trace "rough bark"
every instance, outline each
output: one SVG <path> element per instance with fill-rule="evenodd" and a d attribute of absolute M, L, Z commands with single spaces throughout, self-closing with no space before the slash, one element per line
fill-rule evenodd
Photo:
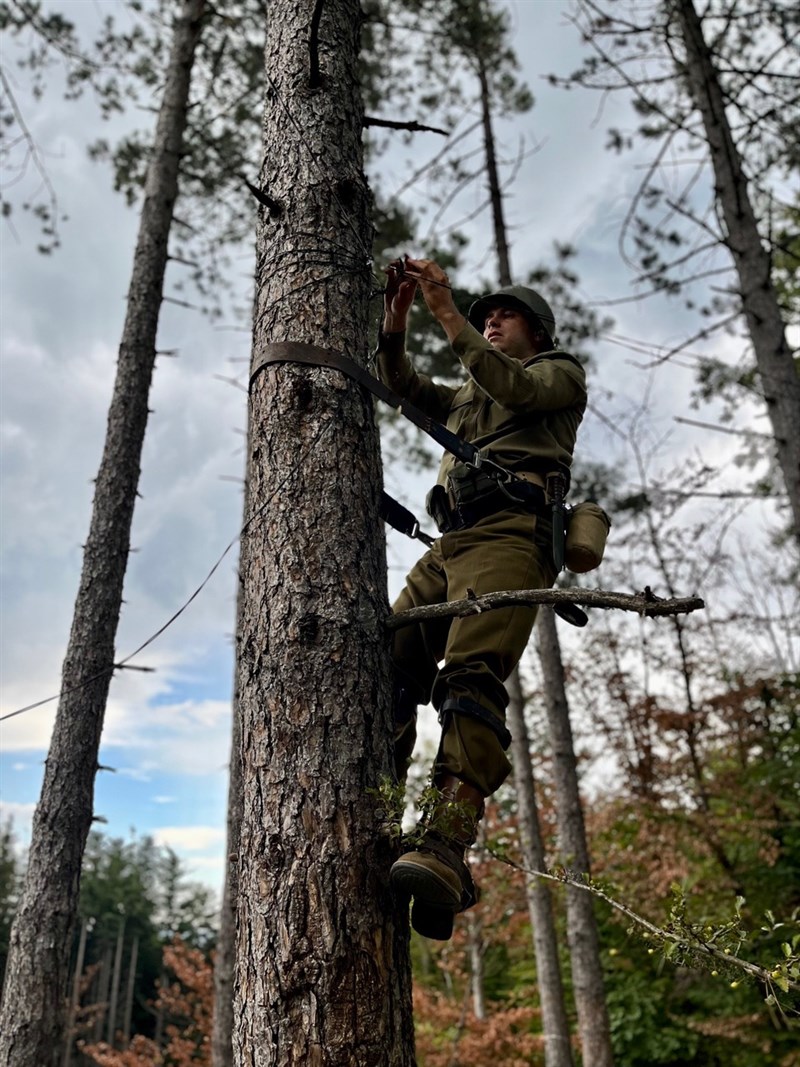
<path fill-rule="evenodd" d="M 785 481 L 793 517 L 795 538 L 800 542 L 800 380 L 786 336 L 785 327 L 771 276 L 770 253 L 761 240 L 742 164 L 728 123 L 720 81 L 710 50 L 704 39 L 701 21 L 691 0 L 672 0 L 686 50 L 686 74 L 692 98 L 702 117 L 715 178 L 715 192 L 727 233 L 727 242 L 738 274 L 742 304 L 753 348 L 775 441 L 777 458 Z"/>
<path fill-rule="evenodd" d="M 570 1033 L 561 975 L 551 893 L 545 882 L 531 875 L 526 875 L 526 895 L 531 924 L 544 1038 L 545 1067 L 573 1067 Z M 540 828 L 529 739 L 524 713 L 524 703 L 518 672 L 516 668 L 506 683 L 509 694 L 507 721 L 512 737 L 512 761 L 524 867 L 530 870 L 545 870 L 547 866 Z"/>
<path fill-rule="evenodd" d="M 578 781 L 577 766 L 564 681 L 564 673 L 554 612 L 548 607 L 542 607 L 537 618 L 537 643 L 544 676 L 544 692 L 554 763 L 553 767 L 559 847 L 562 863 L 573 872 L 589 875 L 590 865 Z M 566 886 L 567 935 L 583 1062 L 592 1067 L 611 1067 L 613 1060 L 597 929 L 591 897 L 574 886 Z"/>
<path fill-rule="evenodd" d="M 26 878 L 11 936 L 0 1025 L 0 1062 L 6 1067 L 43 1067 L 53 1062 L 55 1050 L 62 1050 L 69 954 L 76 913 L 81 862 L 93 814 L 94 783 L 101 732 L 114 660 L 114 650 L 147 415 L 170 227 L 178 188 L 178 167 L 186 118 L 190 76 L 205 0 L 187 0 L 178 18 L 148 174 L 105 443 L 97 478 L 89 533 L 62 676 L 62 692 L 47 760 L 41 795 L 35 812 Z"/>
<path fill-rule="evenodd" d="M 394 847 L 381 835 L 382 805 L 374 791 L 391 776 L 390 666 L 383 622 L 387 611 L 384 541 L 377 509 L 381 478 L 377 430 L 369 398 L 336 371 L 275 364 L 257 375 L 251 387 L 248 525 L 242 542 L 243 618 L 239 660 L 243 800 L 238 881 L 238 930 L 234 1001 L 234 1062 L 242 1067 L 302 1064 L 312 1067 L 407 1067 L 414 1062 L 407 916 L 395 913 L 387 881 Z M 273 0 L 265 55 L 268 80 L 261 186 L 276 206 L 259 220 L 253 355 L 257 361 L 269 342 L 303 342 L 334 348 L 365 364 L 367 348 L 370 234 L 360 135 L 363 112 L 357 77 L 359 0 L 330 0 L 323 6 L 318 38 L 321 88 L 309 91 L 311 0 Z"/>
<path fill-rule="evenodd" d="M 227 809 L 227 829 L 225 875 L 219 930 L 214 960 L 214 1005 L 211 1044 L 212 1067 L 231 1067 L 233 1060 L 233 980 L 236 951 L 236 922 L 238 891 L 238 861 L 242 808 L 241 723 L 238 684 L 235 679 L 232 706 L 232 720 Z M 242 628 L 241 622 L 243 605 L 242 586 L 243 577 L 240 571 L 237 601 L 235 649 L 239 647 Z"/>

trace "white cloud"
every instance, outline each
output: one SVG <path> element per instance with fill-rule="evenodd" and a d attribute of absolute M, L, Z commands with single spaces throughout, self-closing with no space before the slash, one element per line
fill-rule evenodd
<path fill-rule="evenodd" d="M 202 852 L 211 849 L 218 850 L 225 838 L 225 831 L 217 827 L 203 826 L 175 826 L 158 828 L 151 832 L 156 845 L 165 846 L 178 850 L 192 852 Z"/>
<path fill-rule="evenodd" d="M 156 795 L 151 798 L 152 802 L 156 804 L 162 805 L 166 805 L 175 803 L 177 799 L 176 797 L 167 795 Z"/>
<path fill-rule="evenodd" d="M 32 803 L 11 802 L 0 800 L 0 823 L 5 824 L 10 818 L 14 834 L 21 842 L 27 845 L 30 839 L 32 819 L 36 805 Z"/>

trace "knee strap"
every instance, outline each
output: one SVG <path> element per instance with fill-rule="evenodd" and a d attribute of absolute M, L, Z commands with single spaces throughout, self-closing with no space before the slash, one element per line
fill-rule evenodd
<path fill-rule="evenodd" d="M 453 697 L 445 700 L 439 712 L 439 721 L 444 729 L 453 715 L 460 715 L 480 722 L 491 730 L 495 735 L 504 751 L 508 749 L 512 740 L 510 732 L 495 714 L 475 701 L 467 697 Z"/>

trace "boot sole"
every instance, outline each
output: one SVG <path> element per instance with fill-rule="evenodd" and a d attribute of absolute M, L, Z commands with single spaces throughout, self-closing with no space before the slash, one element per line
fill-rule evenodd
<path fill-rule="evenodd" d="M 391 872 L 391 885 L 397 896 L 407 900 L 413 898 L 411 913 L 411 925 L 418 934 L 429 939 L 446 941 L 452 938 L 455 914 L 460 910 L 460 897 L 456 900 L 451 886 L 432 871 L 412 862 L 404 862 L 402 856 L 393 866 Z"/>
<path fill-rule="evenodd" d="M 411 925 L 416 932 L 425 938 L 446 941 L 452 937 L 454 926 L 454 911 L 448 908 L 429 905 L 424 902 L 415 902 L 411 910 Z"/>
<path fill-rule="evenodd" d="M 401 856 L 392 866 L 390 877 L 392 887 L 398 894 L 407 898 L 414 898 L 416 906 L 422 905 L 432 909 L 449 911 L 454 914 L 460 909 L 461 901 L 460 893 L 456 896 L 452 886 L 433 871 L 416 863 L 407 861 Z"/>

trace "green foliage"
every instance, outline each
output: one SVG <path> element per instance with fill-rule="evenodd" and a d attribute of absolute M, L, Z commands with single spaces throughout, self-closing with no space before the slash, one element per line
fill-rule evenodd
<path fill-rule="evenodd" d="M 148 837 L 123 840 L 94 832 L 89 835 L 82 870 L 79 907 L 79 919 L 87 922 L 89 931 L 85 964 L 87 972 L 96 976 L 84 995 L 84 1005 L 98 999 L 97 977 L 102 960 L 111 956 L 121 930 L 124 946 L 123 967 L 129 966 L 134 939 L 138 942 L 134 1032 L 151 1035 L 155 1020 L 147 1005 L 155 998 L 157 982 L 163 970 L 162 951 L 177 936 L 190 947 L 210 952 L 215 938 L 215 909 L 210 891 L 206 887 L 188 882 L 182 863 L 171 849 L 158 846 Z"/>

